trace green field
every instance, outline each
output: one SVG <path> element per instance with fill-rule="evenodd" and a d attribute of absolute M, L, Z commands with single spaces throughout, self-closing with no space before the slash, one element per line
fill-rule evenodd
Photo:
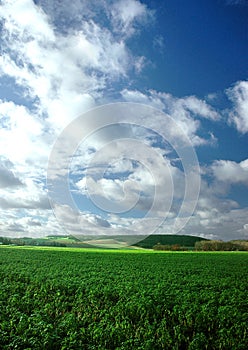
<path fill-rule="evenodd" d="M 0 247 L 0 349 L 53 349 L 145 349 L 149 350 L 164 349 L 211 349 L 235 350 L 248 348 L 248 299 L 247 295 L 248 285 L 247 273 L 248 261 L 248 254 L 239 252 L 231 253 L 161 252 L 136 251 L 96 250 L 57 248 Z"/>

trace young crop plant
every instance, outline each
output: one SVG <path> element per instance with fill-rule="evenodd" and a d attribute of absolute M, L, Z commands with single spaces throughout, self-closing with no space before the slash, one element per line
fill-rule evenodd
<path fill-rule="evenodd" d="M 113 349 L 172 349 L 246 350 L 248 342 L 247 327 L 248 322 L 247 277 L 248 253 L 214 253 L 125 251 L 52 248 L 31 248 L 0 247 L 0 348 L 4 350 L 15 349 L 46 349 L 50 350 Z"/>

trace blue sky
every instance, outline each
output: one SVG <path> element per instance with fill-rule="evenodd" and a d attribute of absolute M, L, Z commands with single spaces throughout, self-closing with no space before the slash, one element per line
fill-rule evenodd
<path fill-rule="evenodd" d="M 243 0 L 191 1 L 186 3 L 180 0 L 157 1 L 121 0 L 65 1 L 51 0 L 6 0 L 0 6 L 1 55 L 0 60 L 0 235 L 16 237 L 67 233 L 84 236 L 153 233 L 152 232 L 190 234 L 215 239 L 248 239 L 248 80 L 248 2 Z"/>
<path fill-rule="evenodd" d="M 152 88 L 169 92 L 178 96 L 184 96 L 190 94 L 194 94 L 198 96 L 204 97 L 210 93 L 222 92 L 229 86 L 238 80 L 242 80 L 247 73 L 247 48 L 245 44 L 247 40 L 247 6 L 236 5 L 228 6 L 226 1 L 196 1 L 192 0 L 186 5 L 181 1 L 162 1 L 154 2 L 153 5 L 157 7 L 157 18 L 159 25 L 154 27 L 152 31 L 148 33 L 150 41 L 152 36 L 163 39 L 164 45 L 164 49 L 159 56 L 156 45 L 152 57 L 157 68 L 152 72 L 157 77 Z M 150 52 L 150 46 L 148 42 L 144 49 L 145 53 Z"/>

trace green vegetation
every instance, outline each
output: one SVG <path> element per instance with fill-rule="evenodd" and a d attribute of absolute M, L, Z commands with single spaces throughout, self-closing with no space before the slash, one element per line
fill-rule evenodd
<path fill-rule="evenodd" d="M 248 241 L 243 240 L 224 242 L 222 241 L 213 240 L 209 241 L 199 241 L 195 243 L 195 249 L 198 251 L 248 251 Z"/>
<path fill-rule="evenodd" d="M 200 237 L 185 235 L 170 235 L 156 234 L 152 234 L 136 244 L 135 245 L 140 247 L 142 248 L 151 249 L 158 245 L 163 246 L 171 246 L 176 245 L 182 247 L 191 248 L 193 249 L 196 242 L 200 241 L 204 241 L 206 240 Z M 164 249 L 167 250 L 172 250 L 170 249 Z"/>
<path fill-rule="evenodd" d="M 247 276 L 248 254 L 239 252 L 224 253 L 185 252 L 127 251 L 86 249 L 9 247 L 1 246 L 0 251 L 0 328 L 1 350 L 22 349 L 30 350 L 47 349 L 74 349 L 107 349 L 173 349 L 246 350 L 248 342 L 247 324 L 248 324 Z"/>
<path fill-rule="evenodd" d="M 0 237 L 0 244 L 7 245 L 8 245 L 12 244 L 11 240 L 9 238 L 5 237 Z"/>
<path fill-rule="evenodd" d="M 26 245 L 31 246 L 38 246 L 59 247 L 75 247 L 88 248 L 92 247 L 91 245 L 81 242 L 80 240 L 73 236 L 67 235 L 50 235 L 43 238 L 36 238 L 28 237 L 14 238 L 0 237 L 0 244 L 7 245 L 15 245 L 22 246 Z"/>
<path fill-rule="evenodd" d="M 82 236 L 82 240 L 76 237 L 69 235 L 50 235 L 43 238 L 33 238 L 29 237 L 15 238 L 0 237 L 0 245 L 37 246 L 60 247 L 85 248 L 93 248 L 97 246 L 100 248 L 120 248 L 124 249 L 128 247 L 129 249 L 134 248 L 149 249 L 171 251 L 185 251 L 189 250 L 208 251 L 248 251 L 248 241 L 240 240 L 226 242 L 203 239 L 202 237 L 183 235 L 153 234 L 142 239 L 142 236 L 132 236 L 131 241 L 129 236 L 103 236 L 95 237 L 94 241 L 91 237 Z M 132 241 L 133 239 L 134 244 L 130 246 L 126 243 Z"/>
<path fill-rule="evenodd" d="M 194 247 L 191 247 L 187 246 L 187 241 L 186 241 L 186 245 L 174 244 L 163 244 L 157 243 L 153 248 L 154 250 L 165 251 L 183 251 L 187 250 L 206 251 L 248 251 L 248 241 L 244 240 L 229 241 L 227 242 L 215 240 L 199 240 L 197 236 L 197 238 L 195 241 Z M 181 242 L 185 242 L 182 238 Z M 166 236 L 162 236 L 165 237 L 166 239 Z M 177 240 L 180 241 L 179 239 Z"/>
<path fill-rule="evenodd" d="M 195 243 L 204 239 L 200 237 L 181 235 L 162 235 L 164 234 L 154 235 L 147 236 L 132 236 L 130 240 L 130 236 L 104 236 L 94 237 L 94 241 L 91 237 L 82 236 L 81 239 L 70 235 L 50 235 L 43 238 L 33 238 L 29 237 L 15 238 L 2 238 L 4 240 L 4 244 L 39 246 L 70 247 L 92 248 L 96 246 L 102 247 L 106 246 L 115 248 L 119 248 L 127 246 L 124 242 L 131 242 L 136 242 L 132 246 L 134 249 L 135 247 L 148 249 L 159 248 L 156 250 L 183 250 L 194 249 Z M 0 241 L 1 242 L 1 236 Z"/>

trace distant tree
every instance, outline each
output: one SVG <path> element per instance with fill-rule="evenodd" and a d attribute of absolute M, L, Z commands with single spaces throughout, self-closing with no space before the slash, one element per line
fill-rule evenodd
<path fill-rule="evenodd" d="M 195 250 L 200 251 L 232 251 L 241 250 L 245 251 L 246 249 L 248 252 L 248 245 L 247 248 L 245 244 L 241 245 L 239 241 L 239 243 L 231 242 L 226 242 L 218 240 L 214 240 L 212 241 L 200 241 L 195 243 Z"/>
<path fill-rule="evenodd" d="M 163 243 L 163 245 L 159 243 L 158 243 L 152 248 L 155 250 L 166 251 L 170 251 L 172 246 L 170 245 L 164 245 Z"/>
<path fill-rule="evenodd" d="M 174 244 L 171 246 L 171 250 L 174 251 L 180 251 L 181 249 L 181 248 L 180 244 Z"/>
<path fill-rule="evenodd" d="M 157 243 L 153 248 L 154 250 L 167 251 L 186 251 L 189 249 L 186 247 L 184 247 L 179 244 L 175 244 L 171 245 L 167 244 L 163 244 Z"/>
<path fill-rule="evenodd" d="M 12 244 L 11 240 L 5 237 L 0 237 L 0 241 L 2 245 L 8 245 Z"/>

